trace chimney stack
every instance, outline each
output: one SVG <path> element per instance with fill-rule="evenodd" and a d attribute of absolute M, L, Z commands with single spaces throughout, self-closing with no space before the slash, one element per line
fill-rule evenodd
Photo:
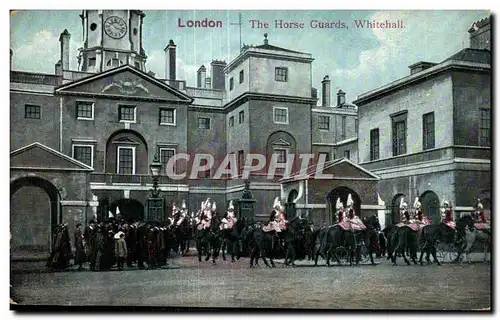
<path fill-rule="evenodd" d="M 10 51 L 10 70 L 12 70 L 12 66 L 13 56 L 13 52 L 11 48 Z"/>
<path fill-rule="evenodd" d="M 205 80 L 205 88 L 208 89 L 212 89 L 211 84 L 211 78 L 209 77 L 208 76 Z"/>
<path fill-rule="evenodd" d="M 197 74 L 197 87 L 199 88 L 203 88 L 205 87 L 206 79 L 206 69 L 204 65 L 203 65 L 198 69 Z"/>
<path fill-rule="evenodd" d="M 473 49 L 486 49 L 491 51 L 491 30 L 490 19 L 491 18 L 487 17 L 479 21 L 474 22 L 469 30 L 468 29 L 469 35 L 469 47 Z"/>
<path fill-rule="evenodd" d="M 59 40 L 61 44 L 61 51 L 60 49 L 61 57 L 61 61 L 63 70 L 69 70 L 69 58 L 70 44 L 70 40 L 71 36 L 67 29 L 65 29 L 61 34 Z"/>
<path fill-rule="evenodd" d="M 225 90 L 225 78 L 224 69 L 227 65 L 225 61 L 213 60 L 211 63 L 211 76 L 212 88 L 214 89 L 221 90 Z"/>
<path fill-rule="evenodd" d="M 268 45 L 268 38 L 267 40 L 268 34 L 266 33 L 264 33 L 264 39 L 265 37 L 264 41 L 264 45 Z"/>
<path fill-rule="evenodd" d="M 165 54 L 165 78 L 168 80 L 176 80 L 176 46 L 172 39 L 168 41 L 170 42 L 164 50 Z"/>
<path fill-rule="evenodd" d="M 327 75 L 323 78 L 322 83 L 322 106 L 325 107 L 329 107 L 331 104 L 331 87 L 330 82 L 331 82 L 328 75 Z"/>
<path fill-rule="evenodd" d="M 341 90 L 339 90 L 337 94 L 337 106 L 340 107 L 345 103 L 345 92 L 344 92 Z"/>
<path fill-rule="evenodd" d="M 59 60 L 55 65 L 55 75 L 59 76 L 63 76 L 63 72 L 61 60 Z"/>

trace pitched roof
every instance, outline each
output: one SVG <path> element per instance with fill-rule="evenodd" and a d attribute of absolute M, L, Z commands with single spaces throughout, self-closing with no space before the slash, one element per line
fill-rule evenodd
<path fill-rule="evenodd" d="M 295 51 L 287 49 L 280 47 L 267 44 L 265 44 L 261 45 L 252 47 L 255 48 L 268 50 L 281 51 L 286 52 L 303 54 L 304 52 Z"/>
<path fill-rule="evenodd" d="M 380 180 L 381 178 L 377 175 L 370 171 L 357 164 L 346 158 L 340 158 L 329 161 L 324 164 L 323 168 L 317 168 L 317 163 L 307 168 L 305 174 L 303 174 L 299 171 L 294 173 L 288 178 L 284 178 L 280 180 L 281 183 L 285 182 L 308 179 L 312 178 L 318 175 L 323 173 L 327 169 L 333 167 L 342 163 L 347 163 L 353 166 L 357 169 L 369 175 L 374 179 Z"/>
<path fill-rule="evenodd" d="M 445 60 L 442 62 L 445 62 L 451 60 L 456 60 L 472 62 L 488 64 L 491 64 L 491 54 L 489 50 L 481 49 L 479 49 L 465 48 L 456 53 Z"/>

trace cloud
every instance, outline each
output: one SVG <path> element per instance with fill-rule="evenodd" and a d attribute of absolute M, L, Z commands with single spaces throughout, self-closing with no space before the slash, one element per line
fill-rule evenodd
<path fill-rule="evenodd" d="M 54 73 L 54 66 L 60 59 L 60 46 L 59 37 L 46 30 L 41 30 L 35 34 L 30 40 L 23 43 L 18 46 L 13 48 L 13 66 L 14 70 L 22 70 L 31 72 Z M 77 61 L 76 57 L 78 53 L 77 45 L 74 41 L 70 40 L 70 69 L 75 70 L 77 69 Z"/>
<path fill-rule="evenodd" d="M 161 50 L 152 50 L 148 53 L 148 57 L 146 65 L 146 70 L 155 72 L 157 78 L 165 78 L 165 53 Z M 198 70 L 199 66 L 188 64 L 181 58 L 177 57 L 176 62 L 176 78 L 179 80 L 186 80 L 188 86 L 196 86 L 196 71 Z"/>
<path fill-rule="evenodd" d="M 376 88 L 410 74 L 407 66 L 422 60 L 434 62 L 439 62 L 468 44 L 467 39 L 467 25 L 472 22 L 469 17 L 460 15 L 460 13 L 448 13 L 425 11 L 381 11 L 373 14 L 369 20 L 383 21 L 387 20 L 391 21 L 402 20 L 406 27 L 402 29 L 371 29 L 378 42 L 376 48 L 363 51 L 359 54 L 357 67 L 351 69 L 339 68 L 333 70 L 332 74 L 344 80 L 343 90 L 347 92 L 350 100 L 355 99 L 357 95 Z M 461 19 L 460 23 L 455 23 L 457 19 Z M 462 25 L 464 29 L 456 29 Z M 442 46 L 447 42 L 449 46 Z"/>

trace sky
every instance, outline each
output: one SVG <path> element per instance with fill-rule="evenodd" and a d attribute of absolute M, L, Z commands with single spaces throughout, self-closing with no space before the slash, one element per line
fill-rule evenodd
<path fill-rule="evenodd" d="M 189 86 L 195 86 L 196 72 L 203 63 L 207 68 L 213 59 L 231 61 L 239 54 L 240 42 L 239 26 L 230 24 L 238 22 L 238 12 L 242 14 L 241 38 L 244 44 L 260 45 L 264 41 L 264 32 L 268 34 L 269 44 L 311 54 L 314 59 L 312 74 L 314 87 L 318 88 L 318 95 L 321 96 L 321 81 L 325 75 L 330 75 L 333 101 L 336 90 L 341 89 L 346 92 L 348 101 L 354 100 L 358 95 L 386 84 L 409 74 L 409 65 L 419 61 L 441 62 L 451 55 L 468 46 L 468 30 L 472 23 L 489 15 L 489 11 L 359 11 L 340 10 L 336 11 L 315 10 L 305 11 L 262 10 L 244 11 L 218 10 L 203 11 L 185 10 L 145 11 L 143 45 L 148 57 L 145 69 L 155 72 L 158 77 L 165 78 L 164 49 L 171 38 L 177 44 L 177 74 L 179 79 L 186 80 Z M 13 69 L 21 71 L 54 73 L 54 65 L 60 58 L 59 34 L 66 28 L 71 35 L 70 52 L 70 68 L 76 71 L 78 48 L 83 46 L 83 35 L 80 11 L 31 10 L 27 11 L 16 11 L 10 18 L 10 45 L 13 52 Z M 404 29 L 362 29 L 353 27 L 353 21 L 366 19 L 380 21 L 403 21 Z M 218 29 L 204 28 L 178 28 L 178 21 L 199 20 L 204 18 L 223 21 L 223 27 Z M 345 21 L 349 29 L 314 29 L 310 27 L 310 20 L 329 21 Z M 274 26 L 274 20 L 302 22 L 306 25 L 304 29 L 281 29 Z M 269 22 L 269 28 L 252 28 L 250 22 L 253 18 Z"/>

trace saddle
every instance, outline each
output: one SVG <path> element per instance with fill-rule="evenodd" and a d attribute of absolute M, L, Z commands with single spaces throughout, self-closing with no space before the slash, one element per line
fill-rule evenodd
<path fill-rule="evenodd" d="M 486 223 L 474 223 L 474 227 L 478 230 L 487 230 L 491 229 L 491 228 L 490 224 Z"/>
<path fill-rule="evenodd" d="M 401 222 L 397 224 L 396 223 L 396 227 L 408 227 L 412 230 L 414 231 L 418 231 L 420 227 L 419 228 L 419 224 L 415 223 L 405 223 Z"/>
<path fill-rule="evenodd" d="M 444 224 L 453 229 L 457 228 L 456 227 L 456 226 L 455 222 L 451 221 L 447 222 Z"/>

